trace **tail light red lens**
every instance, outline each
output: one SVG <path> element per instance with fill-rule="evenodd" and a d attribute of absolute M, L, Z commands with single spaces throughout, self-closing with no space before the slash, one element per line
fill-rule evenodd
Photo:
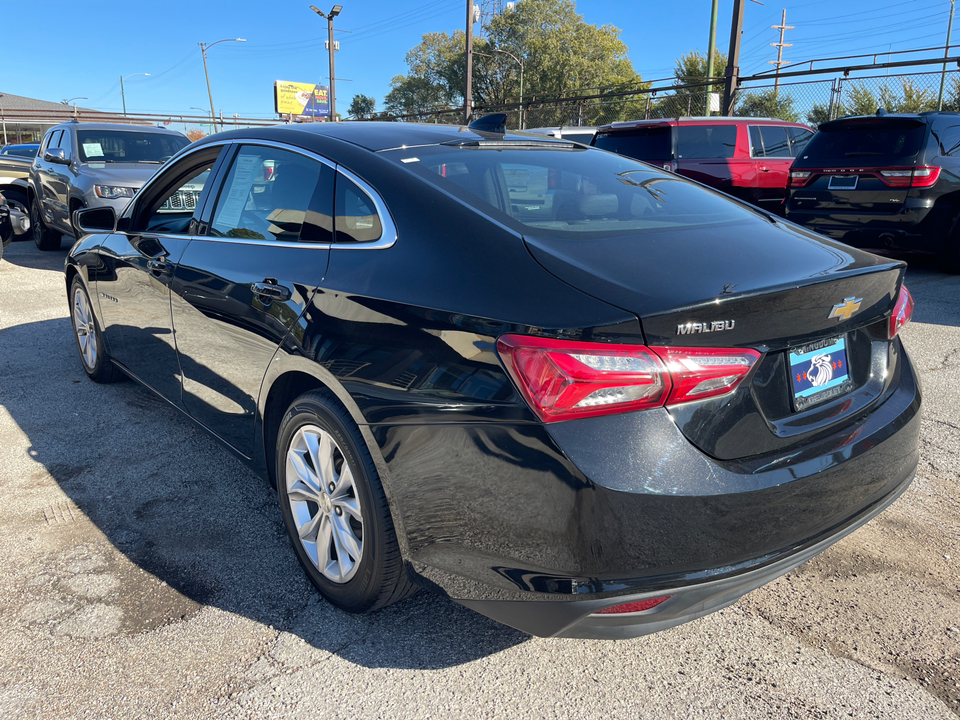
<path fill-rule="evenodd" d="M 506 334 L 498 340 L 497 349 L 509 374 L 530 406 L 542 421 L 549 422 L 641 410 L 714 397 L 732 392 L 748 373 L 760 356 L 757 351 L 741 349 L 673 348 L 586 342 Z"/>
<path fill-rule="evenodd" d="M 931 166 L 918 166 L 906 168 L 892 168 L 879 171 L 880 178 L 887 185 L 891 187 L 913 187 L 920 188 L 933 186 L 937 181 L 941 171 L 941 167 Z"/>
<path fill-rule="evenodd" d="M 812 172 L 808 171 L 790 171 L 788 181 L 788 187 L 804 187 L 811 177 Z"/>
<path fill-rule="evenodd" d="M 905 285 L 901 285 L 897 301 L 892 314 L 889 320 L 888 333 L 889 338 L 893 339 L 900 331 L 912 318 L 914 306 L 914 302 L 911 294 Z"/>

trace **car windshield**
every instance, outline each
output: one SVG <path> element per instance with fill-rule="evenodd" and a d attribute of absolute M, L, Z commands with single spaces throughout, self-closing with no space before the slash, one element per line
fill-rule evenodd
<path fill-rule="evenodd" d="M 79 130 L 78 134 L 80 159 L 84 162 L 151 163 L 162 163 L 188 144 L 189 140 L 185 137 L 173 134 L 119 130 Z"/>
<path fill-rule="evenodd" d="M 737 220 L 749 211 L 722 196 L 679 177 L 625 157 L 568 144 L 565 148 L 547 144 L 523 146 L 486 145 L 482 143 L 459 146 L 440 146 L 390 150 L 383 153 L 410 170 L 498 220 L 528 234 L 544 231 L 582 237 L 633 234 L 639 231 L 698 226 Z"/>
<path fill-rule="evenodd" d="M 845 164 L 852 160 L 873 165 L 891 165 L 910 164 L 920 151 L 924 137 L 925 125 L 918 120 L 893 118 L 886 119 L 874 118 L 861 118 L 821 126 L 802 153 L 801 158 L 809 163 L 820 164 Z"/>

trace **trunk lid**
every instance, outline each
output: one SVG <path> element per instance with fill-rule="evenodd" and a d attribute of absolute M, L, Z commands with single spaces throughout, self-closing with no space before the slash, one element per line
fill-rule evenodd
<path fill-rule="evenodd" d="M 732 459 L 782 450 L 806 437 L 831 432 L 889 391 L 893 347 L 886 335 L 886 324 L 898 295 L 904 264 L 835 243 L 790 224 L 751 214 L 740 221 L 698 227 L 645 232 L 638 236 L 594 239 L 588 243 L 541 237 L 525 237 L 532 254 L 549 272 L 600 299 L 634 313 L 640 318 L 647 346 L 754 348 L 764 354 L 749 376 L 732 395 L 672 407 L 671 414 L 689 440 L 712 457 Z M 808 403 L 793 378 L 807 371 L 809 359 L 832 350 L 831 360 L 841 365 L 836 378 L 849 377 L 832 395 L 814 394 Z"/>

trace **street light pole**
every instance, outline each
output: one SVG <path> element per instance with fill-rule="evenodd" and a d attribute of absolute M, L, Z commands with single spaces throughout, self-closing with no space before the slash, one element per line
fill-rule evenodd
<path fill-rule="evenodd" d="M 75 100 L 82 99 L 89 99 L 85 97 L 78 96 L 73 98 L 63 100 L 62 103 L 68 106 L 73 102 L 73 113 L 74 117 L 77 117 L 77 110 Z"/>
<path fill-rule="evenodd" d="M 123 115 L 126 116 L 127 112 L 126 110 L 124 88 L 124 81 L 132 77 L 139 76 L 149 76 L 149 73 L 137 73 L 128 76 L 125 78 L 124 76 L 120 76 L 120 84 L 122 100 L 123 110 Z"/>
<path fill-rule="evenodd" d="M 499 48 L 494 48 L 494 50 L 507 55 L 513 59 L 519 64 L 520 68 L 520 130 L 523 130 L 525 126 L 524 119 L 523 96 L 523 82 L 524 64 L 522 60 L 510 52 Z"/>
<path fill-rule="evenodd" d="M 335 49 L 333 23 L 335 17 L 339 15 L 343 8 L 341 5 L 334 5 L 329 13 L 325 13 L 312 4 L 309 8 L 328 21 L 328 46 L 329 68 L 329 117 L 330 121 L 336 121 L 335 100 L 335 86 L 334 53 Z"/>
<path fill-rule="evenodd" d="M 202 42 L 198 43 L 201 49 L 210 106 L 211 118 L 213 123 L 214 131 L 218 131 L 212 95 L 207 64 L 206 50 L 222 42 L 246 42 L 246 40 L 241 38 L 233 39 L 227 38 L 208 44 Z"/>

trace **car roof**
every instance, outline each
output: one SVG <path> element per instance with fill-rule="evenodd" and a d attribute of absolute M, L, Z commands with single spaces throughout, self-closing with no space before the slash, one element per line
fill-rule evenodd
<path fill-rule="evenodd" d="M 198 144 L 214 141 L 219 138 L 254 138 L 288 140 L 299 135 L 301 140 L 325 137 L 347 142 L 374 152 L 400 148 L 460 143 L 478 141 L 499 141 L 508 140 L 544 143 L 569 144 L 561 139 L 510 132 L 502 134 L 476 130 L 464 126 L 385 122 L 364 122 L 356 121 L 341 123 L 322 123 L 282 124 L 264 128 L 228 131 L 203 138 Z"/>
<path fill-rule="evenodd" d="M 149 132 L 182 136 L 183 133 L 165 128 L 161 128 L 151 125 L 137 125 L 121 123 L 104 123 L 80 122 L 66 121 L 54 127 L 60 128 L 71 126 L 75 127 L 79 130 L 102 130 L 125 131 Z"/>
<path fill-rule="evenodd" d="M 809 127 L 801 123 L 772 118 L 736 116 L 680 116 L 672 118 L 660 118 L 615 122 L 599 127 L 598 132 L 627 129 L 639 127 L 648 127 L 709 124 L 713 125 L 722 124 L 772 124 L 802 127 Z"/>

